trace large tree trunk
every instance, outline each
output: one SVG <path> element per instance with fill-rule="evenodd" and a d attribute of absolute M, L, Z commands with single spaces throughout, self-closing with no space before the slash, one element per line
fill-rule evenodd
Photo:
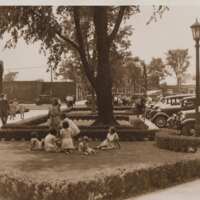
<path fill-rule="evenodd" d="M 107 35 L 107 18 L 106 7 L 98 7 L 94 9 L 94 17 L 95 29 L 96 33 L 98 61 L 97 68 L 97 79 L 96 90 L 97 98 L 98 114 L 98 118 L 97 122 L 101 124 L 101 123 L 107 125 L 115 123 L 114 120 L 113 114 L 112 95 L 112 84 L 111 69 L 109 59 L 109 47 Z"/>

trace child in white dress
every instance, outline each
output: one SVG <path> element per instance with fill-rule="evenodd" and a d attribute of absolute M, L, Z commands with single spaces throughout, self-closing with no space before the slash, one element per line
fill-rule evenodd
<path fill-rule="evenodd" d="M 118 148 L 120 149 L 119 137 L 116 131 L 115 127 L 111 127 L 110 126 L 109 131 L 107 135 L 107 137 L 99 146 L 98 144 L 97 149 L 106 149 L 104 150 L 110 149 L 114 149 Z"/>
<path fill-rule="evenodd" d="M 44 147 L 45 151 L 50 152 L 58 152 L 57 141 L 57 139 L 55 135 L 57 134 L 55 129 L 50 129 L 50 131 L 46 136 L 44 140 Z"/>
<path fill-rule="evenodd" d="M 67 154 L 71 153 L 73 149 L 74 150 L 75 149 L 72 136 L 73 134 L 73 133 L 70 127 L 69 128 L 69 124 L 68 121 L 64 121 L 62 127 L 64 127 L 60 130 L 61 144 L 61 151 L 65 152 Z"/>

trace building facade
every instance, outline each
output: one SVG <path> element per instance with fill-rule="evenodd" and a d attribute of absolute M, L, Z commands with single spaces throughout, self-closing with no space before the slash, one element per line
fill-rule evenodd
<path fill-rule="evenodd" d="M 38 96 L 46 94 L 47 95 L 51 95 L 51 93 L 53 97 L 57 97 L 61 99 L 62 100 L 64 100 L 67 95 L 71 95 L 75 96 L 76 94 L 76 87 L 74 82 L 49 82 L 31 81 L 13 81 L 9 82 L 4 82 L 3 85 L 3 92 L 7 95 L 9 99 L 12 99 L 17 98 L 18 100 L 19 101 L 27 103 L 33 103 Z"/>

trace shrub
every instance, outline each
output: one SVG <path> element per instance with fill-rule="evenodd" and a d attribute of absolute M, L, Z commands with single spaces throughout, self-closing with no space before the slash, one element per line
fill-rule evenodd
<path fill-rule="evenodd" d="M 161 131 L 161 133 L 157 133 L 155 139 L 156 137 L 156 143 L 159 148 L 166 149 L 174 151 L 183 152 L 196 152 L 197 148 L 200 144 L 200 138 L 194 136 L 190 136 L 176 135 L 171 133 L 167 133 L 163 134 Z"/>
<path fill-rule="evenodd" d="M 143 120 L 134 116 L 129 116 L 129 123 L 136 129 L 148 129 L 148 127 Z"/>
<path fill-rule="evenodd" d="M 76 181 L 59 180 L 53 181 L 44 180 L 36 181 L 22 175 L 0 171 L 0 195 L 9 199 L 16 200 L 68 200 L 66 199 L 75 200 L 92 200 L 123 199 L 129 196 L 134 196 L 146 192 L 162 188 L 196 178 L 200 177 L 200 159 L 188 159 L 177 162 L 153 165 L 143 165 L 136 168 L 129 166 L 125 168 L 117 169 L 101 174 L 97 174 L 96 176 Z"/>

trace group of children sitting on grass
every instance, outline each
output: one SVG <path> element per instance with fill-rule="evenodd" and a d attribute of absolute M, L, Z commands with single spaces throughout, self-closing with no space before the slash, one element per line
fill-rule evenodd
<path fill-rule="evenodd" d="M 49 132 L 44 139 L 40 140 L 38 134 L 33 132 L 31 142 L 31 150 L 43 150 L 47 152 L 63 152 L 66 154 L 70 154 L 76 150 L 81 153 L 85 155 L 95 154 L 97 149 L 101 149 L 105 150 L 112 149 L 120 148 L 119 137 L 116 131 L 115 127 L 110 127 L 107 135 L 106 139 L 97 146 L 94 147 L 94 148 L 90 146 L 90 142 L 91 140 L 86 136 L 80 137 L 79 136 L 77 145 L 75 145 L 74 137 L 77 133 L 77 131 L 75 135 L 72 125 L 69 120 L 64 120 L 62 123 L 62 127 L 60 130 L 59 134 L 56 133 L 56 130 L 52 129 L 51 128 Z"/>

